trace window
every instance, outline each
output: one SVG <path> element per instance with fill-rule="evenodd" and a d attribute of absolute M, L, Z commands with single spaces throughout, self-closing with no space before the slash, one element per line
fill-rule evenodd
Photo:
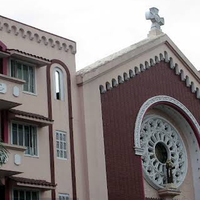
<path fill-rule="evenodd" d="M 54 72 L 54 78 L 55 82 L 54 80 L 55 88 L 55 99 L 60 100 L 64 100 L 63 84 L 63 75 L 62 71 L 58 68 L 56 68 Z"/>
<path fill-rule="evenodd" d="M 69 194 L 59 194 L 59 200 L 69 200 Z"/>
<path fill-rule="evenodd" d="M 29 64 L 14 60 L 11 60 L 11 69 L 10 67 L 11 77 L 13 77 L 18 78 L 26 81 L 26 82 L 23 87 L 23 90 L 28 92 L 35 93 L 35 74 L 34 67 L 30 65 Z"/>
<path fill-rule="evenodd" d="M 61 131 L 56 131 L 56 141 L 57 157 L 60 158 L 67 159 L 67 150 L 66 137 L 66 133 L 60 132 Z"/>
<path fill-rule="evenodd" d="M 12 144 L 28 147 L 27 148 L 24 154 L 36 156 L 38 155 L 37 148 L 37 129 L 35 126 L 29 125 L 25 125 L 17 123 L 12 123 L 12 127 L 11 134 Z"/>
<path fill-rule="evenodd" d="M 13 193 L 13 198 L 11 199 L 16 200 L 39 200 L 39 192 L 37 191 L 30 191 L 26 190 L 28 191 L 20 190 L 14 190 Z"/>

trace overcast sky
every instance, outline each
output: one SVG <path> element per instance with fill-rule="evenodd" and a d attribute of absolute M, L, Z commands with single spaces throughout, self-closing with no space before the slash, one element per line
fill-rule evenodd
<path fill-rule="evenodd" d="M 198 61 L 200 42 L 200 0 L 36 0 L 32 1 L 24 0 L 6 0 L 1 2 L 1 10 L 0 15 L 2 15 L 44 30 L 64 37 L 76 41 L 77 47 L 76 61 L 78 70 L 102 58 L 142 40 L 146 38 L 152 22 L 145 20 L 145 13 L 151 7 L 158 7 L 160 16 L 165 18 L 165 24 L 162 28 L 163 32 L 169 36 L 199 71 L 200 65 Z"/>

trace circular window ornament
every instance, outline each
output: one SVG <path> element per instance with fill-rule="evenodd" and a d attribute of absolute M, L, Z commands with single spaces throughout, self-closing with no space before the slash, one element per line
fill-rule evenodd
<path fill-rule="evenodd" d="M 167 183 L 167 173 L 166 164 L 169 159 L 172 162 L 173 168 L 172 172 L 173 176 L 173 185 L 178 188 L 183 182 L 187 172 L 187 155 L 185 147 L 183 142 L 178 132 L 175 128 L 170 122 L 163 118 L 155 115 L 146 117 L 143 121 L 141 126 L 140 141 L 141 148 L 143 149 L 142 160 L 143 167 L 145 178 L 153 187 L 157 189 L 164 188 Z"/>

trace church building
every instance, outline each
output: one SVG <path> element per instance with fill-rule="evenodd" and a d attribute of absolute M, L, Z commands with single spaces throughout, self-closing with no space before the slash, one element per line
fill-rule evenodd
<path fill-rule="evenodd" d="M 164 25 L 164 19 L 159 16 L 158 9 L 153 7 L 146 14 L 146 19 L 151 21 L 152 25 L 147 38 L 107 57 L 77 72 L 75 65 L 76 42 L 13 20 L 0 15 L 0 137 L 9 154 L 6 158 L 0 155 L 0 160 L 4 162 L 0 169 L 0 200 L 7 200 L 132 200 L 200 200 L 200 114 L 200 74 L 181 51 L 166 34 L 162 32 L 160 26 Z"/>

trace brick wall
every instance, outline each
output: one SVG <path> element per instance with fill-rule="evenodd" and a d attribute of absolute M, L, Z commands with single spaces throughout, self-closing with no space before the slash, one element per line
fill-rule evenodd
<path fill-rule="evenodd" d="M 172 97 L 183 103 L 187 107 L 197 120 L 199 123 L 199 113 L 200 107 L 199 100 L 190 91 L 190 89 L 185 86 L 185 82 L 180 81 L 180 76 L 175 75 L 174 71 L 170 69 L 169 64 L 164 62 L 161 62 L 155 66 L 141 73 L 135 77 L 113 89 L 101 95 L 102 109 L 103 125 L 105 149 L 107 177 L 108 193 L 109 200 L 144 200 L 143 177 L 141 167 L 141 161 L 140 157 L 135 155 L 133 147 L 134 145 L 134 125 L 139 110 L 142 104 L 148 99 L 157 95 L 167 95 Z"/>

